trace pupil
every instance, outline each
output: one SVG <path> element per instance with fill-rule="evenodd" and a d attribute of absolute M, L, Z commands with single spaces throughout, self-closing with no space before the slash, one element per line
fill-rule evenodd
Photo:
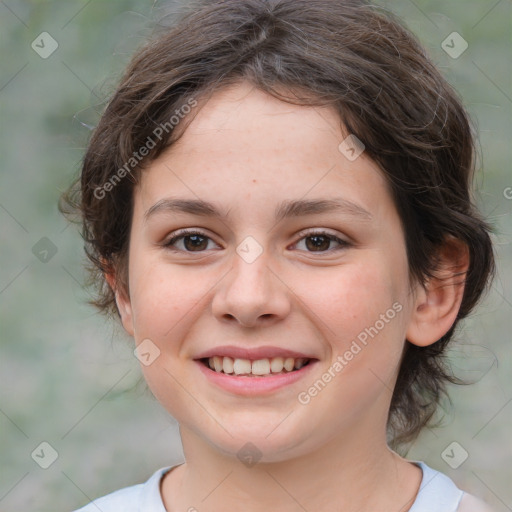
<path fill-rule="evenodd" d="M 328 249 L 330 243 L 330 239 L 322 235 L 318 236 L 311 236 L 307 238 L 306 243 L 308 249 Z M 308 243 L 309 240 L 315 240 L 311 246 Z"/>

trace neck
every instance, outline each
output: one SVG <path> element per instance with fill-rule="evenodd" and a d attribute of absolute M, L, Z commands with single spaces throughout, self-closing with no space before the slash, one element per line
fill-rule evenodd
<path fill-rule="evenodd" d="M 353 436 L 337 436 L 320 447 L 305 454 L 278 462 L 267 463 L 261 462 L 251 467 L 245 466 L 235 456 L 224 455 L 189 430 L 182 428 L 182 441 L 187 462 L 168 475 L 175 475 L 164 482 L 162 493 L 167 510 L 198 510 L 206 512 L 219 512 L 224 510 L 242 508 L 250 512 L 261 512 L 275 509 L 285 512 L 302 510 L 347 511 L 395 510 L 399 512 L 406 512 L 413 503 L 421 481 L 421 470 L 393 452 L 386 445 L 385 436 L 366 435 L 365 429 L 363 425 Z M 373 427 L 367 432 L 375 432 Z"/>

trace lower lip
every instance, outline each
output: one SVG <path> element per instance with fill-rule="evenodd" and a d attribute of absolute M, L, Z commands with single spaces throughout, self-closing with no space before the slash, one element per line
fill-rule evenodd
<path fill-rule="evenodd" d="M 236 394 L 252 396 L 271 392 L 293 384 L 309 374 L 318 361 L 311 361 L 300 369 L 292 372 L 260 377 L 239 376 L 226 374 L 212 370 L 199 361 L 193 361 L 198 365 L 200 370 L 209 381 L 226 390 Z"/>

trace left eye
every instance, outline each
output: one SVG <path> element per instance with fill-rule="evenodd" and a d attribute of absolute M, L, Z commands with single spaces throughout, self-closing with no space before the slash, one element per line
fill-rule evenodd
<path fill-rule="evenodd" d="M 339 247 L 333 250 L 339 250 L 347 246 L 349 243 L 331 234 L 324 232 L 315 232 L 308 234 L 299 240 L 295 245 L 299 245 L 303 240 L 307 251 L 310 252 L 325 252 L 329 249 L 332 242 L 335 242 Z"/>

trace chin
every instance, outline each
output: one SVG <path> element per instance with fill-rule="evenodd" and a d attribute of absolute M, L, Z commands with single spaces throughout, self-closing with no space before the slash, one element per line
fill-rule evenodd
<path fill-rule="evenodd" d="M 229 430 L 233 437 L 223 430 L 213 433 L 201 434 L 213 448 L 226 455 L 237 458 L 242 463 L 250 467 L 256 462 L 261 463 L 275 463 L 289 460 L 305 454 L 315 448 L 311 444 L 311 433 L 304 432 L 302 436 L 297 429 L 298 425 L 287 425 L 287 429 L 283 424 L 275 423 L 279 427 L 268 428 L 268 424 L 259 423 L 255 421 L 249 424 L 245 423 L 239 424 L 232 422 Z"/>

